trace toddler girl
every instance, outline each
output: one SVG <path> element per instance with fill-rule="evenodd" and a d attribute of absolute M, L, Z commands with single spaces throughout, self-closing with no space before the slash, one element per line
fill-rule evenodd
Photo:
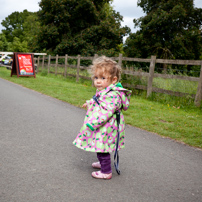
<path fill-rule="evenodd" d="M 97 168 L 102 170 L 96 172 L 92 172 L 92 176 L 95 178 L 104 179 L 111 179 L 112 175 L 110 152 L 115 151 L 118 133 L 118 126 L 115 112 L 120 111 L 120 116 L 119 133 L 120 137 L 118 147 L 120 149 L 125 147 L 124 143 L 125 127 L 124 118 L 123 114 L 120 110 L 127 110 L 129 106 L 131 91 L 124 89 L 120 83 L 118 83 L 120 77 L 121 69 L 117 63 L 109 58 L 103 56 L 94 60 L 91 68 L 92 78 L 95 86 L 97 90 L 95 96 L 93 96 L 93 99 L 87 101 L 82 107 L 87 107 L 87 111 L 82 128 L 73 143 L 77 147 L 86 151 L 96 152 L 99 161 L 92 164 L 92 168 Z"/>

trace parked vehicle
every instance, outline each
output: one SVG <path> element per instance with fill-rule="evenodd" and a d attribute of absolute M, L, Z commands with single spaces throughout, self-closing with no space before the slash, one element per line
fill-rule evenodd
<path fill-rule="evenodd" d="M 7 65 L 12 65 L 12 63 L 13 59 L 9 56 L 5 56 L 7 57 L 4 57 L 1 61 L 2 64 Z"/>
<path fill-rule="evenodd" d="M 10 58 L 3 59 L 3 64 L 6 65 L 12 65 L 13 59 L 11 57 L 7 56 L 8 57 Z"/>
<path fill-rule="evenodd" d="M 1 57 L 2 59 L 2 55 L 0 55 L 0 64 L 2 64 Z"/>

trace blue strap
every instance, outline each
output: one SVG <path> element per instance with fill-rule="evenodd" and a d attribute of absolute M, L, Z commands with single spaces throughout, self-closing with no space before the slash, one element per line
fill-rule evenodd
<path fill-rule="evenodd" d="M 116 171 L 118 174 L 119 175 L 120 175 L 119 164 L 119 158 L 118 149 L 120 137 L 119 127 L 120 121 L 120 112 L 118 111 L 115 112 L 116 116 L 117 124 L 118 130 L 117 128 L 118 133 L 117 137 L 116 148 L 114 156 L 114 164 Z M 95 95 L 94 94 L 93 99 L 98 105 L 100 105 L 99 100 L 98 102 L 99 96 L 98 97 Z M 117 157 L 117 162 L 115 162 L 116 160 Z"/>
<path fill-rule="evenodd" d="M 118 111 L 115 112 L 116 116 L 117 124 L 118 129 L 117 130 L 118 132 L 116 144 L 116 148 L 114 156 L 114 164 L 117 174 L 120 175 L 119 164 L 119 158 L 118 149 L 120 137 L 119 127 L 120 121 L 120 112 Z M 117 161 L 116 163 L 116 159 L 117 157 Z"/>
<path fill-rule="evenodd" d="M 98 100 L 99 96 L 98 98 L 95 94 L 93 97 L 93 99 L 99 106 L 100 104 Z"/>

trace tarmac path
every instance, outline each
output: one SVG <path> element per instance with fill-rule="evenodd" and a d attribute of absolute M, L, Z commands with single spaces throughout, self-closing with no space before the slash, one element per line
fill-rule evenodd
<path fill-rule="evenodd" d="M 117 202 L 202 202 L 202 150 L 188 146 L 167 138 L 163 138 L 156 134 L 126 125 L 126 148 L 120 151 L 120 164 L 121 176 L 117 175 L 113 166 L 113 176 L 111 180 L 101 180 L 92 178 L 90 173 L 94 170 L 90 164 L 96 160 L 96 153 L 86 152 L 75 147 L 72 143 L 79 131 L 82 124 L 86 111 L 66 103 L 23 87 L 0 78 L 0 202 L 89 202 L 93 201 L 100 202 L 107 202 L 112 201 Z"/>

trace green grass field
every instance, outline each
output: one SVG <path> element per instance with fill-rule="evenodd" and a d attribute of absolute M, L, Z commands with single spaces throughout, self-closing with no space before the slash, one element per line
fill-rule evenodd
<path fill-rule="evenodd" d="M 153 132 L 165 137 L 168 137 L 195 147 L 202 148 L 202 108 L 198 108 L 193 105 L 193 102 L 182 104 L 179 99 L 173 101 L 174 98 L 169 96 L 164 102 L 161 95 L 161 99 L 157 99 L 158 97 L 147 99 L 141 95 L 136 95 L 139 93 L 134 93 L 131 98 L 130 106 L 128 111 L 124 112 L 126 121 L 127 124 L 152 132 Z M 91 86 L 92 82 L 87 80 L 80 80 L 77 84 L 75 78 L 65 78 L 60 75 L 56 76 L 52 74 L 46 75 L 48 74 L 43 72 L 36 74 L 36 78 L 30 77 L 20 77 L 14 76 L 10 77 L 10 70 L 8 70 L 4 67 L 0 67 L 0 77 L 23 86 L 64 101 L 76 106 L 81 107 L 84 102 L 92 97 L 95 93 L 95 89 Z"/>

